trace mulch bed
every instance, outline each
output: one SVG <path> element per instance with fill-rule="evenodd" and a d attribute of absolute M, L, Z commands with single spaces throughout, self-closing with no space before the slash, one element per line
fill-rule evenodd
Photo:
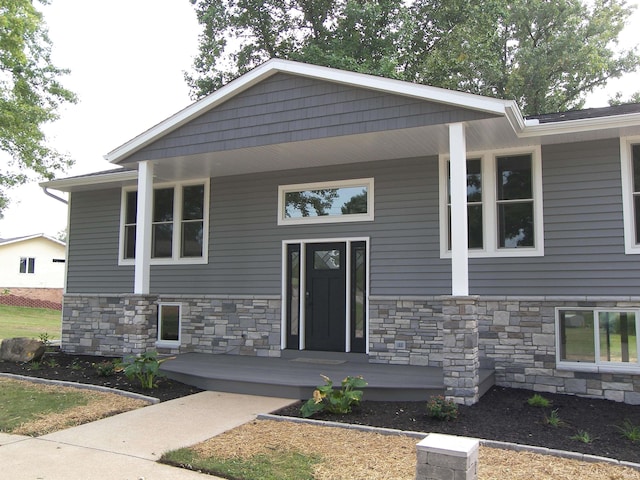
<path fill-rule="evenodd" d="M 95 365 L 102 362 L 117 359 L 95 356 L 66 354 L 55 349 L 52 351 L 48 351 L 35 369 L 31 363 L 17 363 L 0 361 L 0 372 L 56 380 L 104 386 L 124 391 L 137 393 L 157 398 L 161 401 L 165 401 L 200 392 L 201 389 L 165 378 L 160 378 L 157 387 L 150 390 L 141 388 L 135 379 L 130 381 L 121 371 L 106 377 L 98 375 Z"/>
<path fill-rule="evenodd" d="M 426 414 L 426 402 L 363 402 L 349 415 L 316 414 L 312 418 L 316 419 L 423 432 L 441 433 L 523 444 L 584 453 L 640 463 L 640 443 L 634 443 L 623 437 L 617 427 L 627 420 L 640 428 L 640 407 L 610 401 L 584 398 L 574 396 L 542 393 L 544 397 L 553 402 L 549 408 L 532 407 L 526 402 L 535 392 L 516 389 L 494 387 L 483 396 L 478 404 L 468 407 L 460 405 L 458 418 L 453 421 L 445 421 L 429 418 Z M 299 417 L 301 403 L 280 410 L 275 414 Z M 563 422 L 562 426 L 555 428 L 544 422 L 554 409 Z M 595 439 L 590 445 L 569 438 L 582 430 Z"/>
<path fill-rule="evenodd" d="M 541 394 L 553 403 L 550 408 L 529 407 L 526 400 L 533 395 L 532 391 L 494 387 L 475 405 L 470 407 L 460 406 L 458 419 L 450 422 L 435 420 L 426 416 L 425 402 L 377 402 L 365 401 L 349 415 L 316 414 L 313 418 L 341 422 L 414 431 L 442 433 L 539 446 L 584 453 L 640 463 L 640 445 L 623 437 L 617 427 L 627 420 L 640 428 L 640 407 L 603 400 L 589 399 L 567 395 Z M 72 355 L 54 351 L 46 354 L 38 369 L 26 364 L 0 362 L 0 372 L 51 379 L 99 385 L 156 397 L 163 401 L 174 399 L 199 392 L 200 389 L 167 379 L 161 379 L 157 388 L 146 390 L 120 373 L 107 377 L 99 376 L 94 365 L 104 361 L 104 357 Z M 563 422 L 562 426 L 555 428 L 545 423 L 545 415 L 549 416 L 554 408 Z M 594 440 L 590 445 L 569 438 L 581 430 L 586 431 Z M 281 415 L 299 416 L 300 403 L 276 412 Z"/>

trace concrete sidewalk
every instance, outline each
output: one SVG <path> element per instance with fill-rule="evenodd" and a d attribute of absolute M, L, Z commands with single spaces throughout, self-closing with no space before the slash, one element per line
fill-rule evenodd
<path fill-rule="evenodd" d="M 194 395 L 165 402 L 36 438 L 0 434 L 0 478 L 11 480 L 175 480 L 210 479 L 214 477 L 159 464 L 155 462 L 166 451 L 194 444 L 252 420 L 259 414 L 274 411 L 291 403 L 296 400 L 205 391 Z"/>

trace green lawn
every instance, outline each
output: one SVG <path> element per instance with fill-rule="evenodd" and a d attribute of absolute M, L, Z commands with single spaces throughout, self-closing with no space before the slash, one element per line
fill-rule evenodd
<path fill-rule="evenodd" d="M 86 392 L 58 387 L 50 387 L 5 379 L 0 379 L 0 403 L 3 407 L 0 411 L 0 432 L 10 432 L 22 424 L 36 419 L 44 414 L 62 412 L 79 405 L 86 405 L 89 400 Z"/>
<path fill-rule="evenodd" d="M 39 338 L 41 334 L 46 333 L 49 339 L 60 339 L 61 323 L 61 311 L 52 309 L 17 307 L 12 306 L 0 305 L 0 339 L 19 337 Z"/>

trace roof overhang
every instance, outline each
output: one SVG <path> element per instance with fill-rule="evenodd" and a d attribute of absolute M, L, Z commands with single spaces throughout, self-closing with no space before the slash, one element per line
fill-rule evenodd
<path fill-rule="evenodd" d="M 38 184 L 43 188 L 51 188 L 56 190 L 65 192 L 84 191 L 96 189 L 117 188 L 127 184 L 134 184 L 137 180 L 137 170 L 132 170 L 118 169 L 109 171 L 48 181 Z"/>
<path fill-rule="evenodd" d="M 278 73 L 286 73 L 361 88 L 464 108 L 504 116 L 507 110 L 516 110 L 514 115 L 522 117 L 515 102 L 492 98 L 435 87 L 325 67 L 278 59 L 272 59 L 227 84 L 213 93 L 189 106 L 126 143 L 105 155 L 105 159 L 113 163 L 118 164 L 134 153 L 167 134 L 266 79 Z"/>

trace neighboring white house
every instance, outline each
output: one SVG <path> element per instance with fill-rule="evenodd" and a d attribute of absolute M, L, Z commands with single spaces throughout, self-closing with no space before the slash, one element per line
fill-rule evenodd
<path fill-rule="evenodd" d="M 50 301 L 56 303 L 61 303 L 62 293 L 64 287 L 66 244 L 61 241 L 43 234 L 37 234 L 28 236 L 6 239 L 0 239 L 0 293 L 9 294 L 13 296 Z"/>

